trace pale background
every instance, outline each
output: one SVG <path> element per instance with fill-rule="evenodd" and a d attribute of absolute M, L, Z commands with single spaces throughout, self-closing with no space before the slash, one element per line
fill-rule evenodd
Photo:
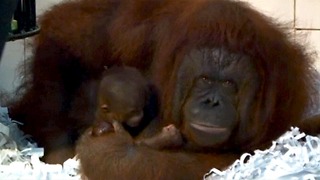
<path fill-rule="evenodd" d="M 299 41 L 310 44 L 308 46 L 310 50 L 315 50 L 318 54 L 315 66 L 320 72 L 320 0 L 242 0 L 250 3 L 259 10 L 267 15 L 271 16 L 278 19 L 282 22 L 288 23 L 290 28 L 292 28 L 292 32 L 297 35 Z M 28 38 L 23 40 L 18 40 L 10 42 L 7 42 L 1 59 L 0 70 L 0 90 L 11 92 L 18 86 L 20 81 L 16 69 L 18 64 L 23 62 L 30 54 L 30 50 L 26 46 L 28 42 Z M 36 0 L 37 15 L 39 15 L 51 6 L 62 1 L 63 0 Z"/>

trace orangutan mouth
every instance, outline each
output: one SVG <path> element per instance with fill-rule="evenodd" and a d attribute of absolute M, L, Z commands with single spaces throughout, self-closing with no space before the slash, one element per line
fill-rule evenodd
<path fill-rule="evenodd" d="M 190 123 L 190 126 L 193 128 L 198 130 L 202 132 L 211 133 L 209 134 L 215 133 L 220 134 L 218 133 L 223 133 L 229 130 L 226 129 L 228 128 L 225 128 L 217 126 L 203 124 L 195 123 Z"/>

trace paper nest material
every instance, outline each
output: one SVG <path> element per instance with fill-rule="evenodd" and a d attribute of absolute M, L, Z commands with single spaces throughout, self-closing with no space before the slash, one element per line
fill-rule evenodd
<path fill-rule="evenodd" d="M 245 153 L 228 168 L 223 171 L 213 168 L 209 173 L 204 176 L 205 180 L 221 179 L 234 180 L 278 179 L 283 180 L 289 179 L 298 180 L 309 180 L 320 179 L 320 140 L 318 137 L 310 136 L 300 132 L 298 128 L 292 128 L 287 132 L 276 140 L 269 149 L 263 151 L 259 150 L 254 151 L 253 155 Z M 21 179 L 44 179 L 48 180 L 55 179 L 73 180 L 82 178 L 79 173 L 80 162 L 75 158 L 69 159 L 61 165 L 55 164 L 47 164 L 39 160 L 44 154 L 43 148 L 39 148 L 35 143 L 30 143 L 27 137 L 19 129 L 17 125 L 18 122 L 14 121 L 9 118 L 7 108 L 0 107 L 0 179 L 4 179 L 8 180 L 12 179 L 16 180 Z"/>
<path fill-rule="evenodd" d="M 246 153 L 244 154 L 227 169 L 224 172 L 214 168 L 203 178 L 206 180 L 223 180 L 227 179 L 238 180 L 267 180 L 271 179 L 288 180 L 311 180 L 320 179 L 320 139 L 317 137 L 307 135 L 300 132 L 298 127 L 293 128 L 274 141 L 269 149 L 263 151 L 259 150 L 254 151 L 254 155 Z"/>
<path fill-rule="evenodd" d="M 38 148 L 36 144 L 28 142 L 28 136 L 25 136 L 19 129 L 17 125 L 18 122 L 14 121 L 9 118 L 7 108 L 0 107 L 0 179 L 13 180 L 19 180 L 42 179 L 47 180 L 56 179 L 71 180 L 80 179 L 79 168 L 79 161 L 75 158 L 69 159 L 62 164 L 64 165 L 56 164 L 47 164 L 40 161 L 40 157 L 42 157 L 44 153 L 44 148 Z"/>

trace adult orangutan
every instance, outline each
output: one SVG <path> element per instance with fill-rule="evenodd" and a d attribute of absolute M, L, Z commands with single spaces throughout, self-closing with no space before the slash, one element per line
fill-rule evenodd
<path fill-rule="evenodd" d="M 76 94 L 86 90 L 86 84 L 92 80 L 101 76 L 104 66 L 122 64 L 138 68 L 154 83 L 159 94 L 160 110 L 157 118 L 151 119 L 149 125 L 141 131 L 137 137 L 132 137 L 124 131 L 109 131 L 99 136 L 92 136 L 90 129 L 84 133 L 78 144 L 77 151 L 82 164 L 82 173 L 91 179 L 199 179 L 212 167 L 223 168 L 232 163 L 241 153 L 264 147 L 290 127 L 299 123 L 310 101 L 313 76 L 310 58 L 303 48 L 290 39 L 276 23 L 241 2 L 225 0 L 72 0 L 59 4 L 44 14 L 41 20 L 42 31 L 35 41 L 35 50 L 30 73 L 30 86 L 21 100 L 12 106 L 10 114 L 15 119 L 25 123 L 23 129 L 32 135 L 47 151 L 46 157 L 49 162 L 57 157 L 61 159 L 71 156 L 73 143 L 80 133 L 77 129 L 90 125 L 90 118 L 86 118 L 86 107 L 77 111 L 77 101 L 85 98 Z M 182 147 L 172 150 L 161 150 L 143 145 L 135 142 L 152 137 L 168 124 L 174 125 L 181 133 L 184 143 Z"/>

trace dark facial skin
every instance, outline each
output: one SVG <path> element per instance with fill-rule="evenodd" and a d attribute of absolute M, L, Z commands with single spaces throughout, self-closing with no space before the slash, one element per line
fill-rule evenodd
<path fill-rule="evenodd" d="M 144 115 L 144 108 L 147 102 L 149 94 L 148 89 L 148 83 L 139 72 L 135 69 L 127 67 L 116 67 L 106 70 L 106 71 L 100 83 L 98 94 L 98 103 L 96 113 L 96 121 L 102 121 L 111 122 L 115 120 L 129 127 L 133 128 L 139 126 L 141 122 Z M 99 135 L 99 130 L 101 130 L 97 124 L 97 132 Z"/>
<path fill-rule="evenodd" d="M 243 91 L 248 88 L 254 91 L 256 90 L 256 83 L 251 83 L 257 80 L 257 76 L 253 66 L 249 59 L 240 55 L 227 53 L 224 49 L 206 49 L 202 50 L 194 50 L 186 58 L 179 72 L 179 77 L 182 78 L 187 74 L 195 79 L 189 79 L 190 84 L 186 85 L 191 88 L 188 94 L 179 94 L 185 99 L 183 107 L 183 132 L 190 143 L 202 147 L 214 147 L 222 144 L 228 141 L 237 125 L 240 121 L 239 111 L 243 111 L 240 107 L 249 109 L 248 105 L 240 106 L 242 102 L 241 95 Z M 192 66 L 184 66 L 189 63 L 196 65 L 193 67 L 202 66 L 202 68 L 196 68 L 192 69 Z M 246 96 L 248 100 L 244 101 L 250 101 L 250 96 Z M 181 84 L 179 88 L 184 88 Z"/>

